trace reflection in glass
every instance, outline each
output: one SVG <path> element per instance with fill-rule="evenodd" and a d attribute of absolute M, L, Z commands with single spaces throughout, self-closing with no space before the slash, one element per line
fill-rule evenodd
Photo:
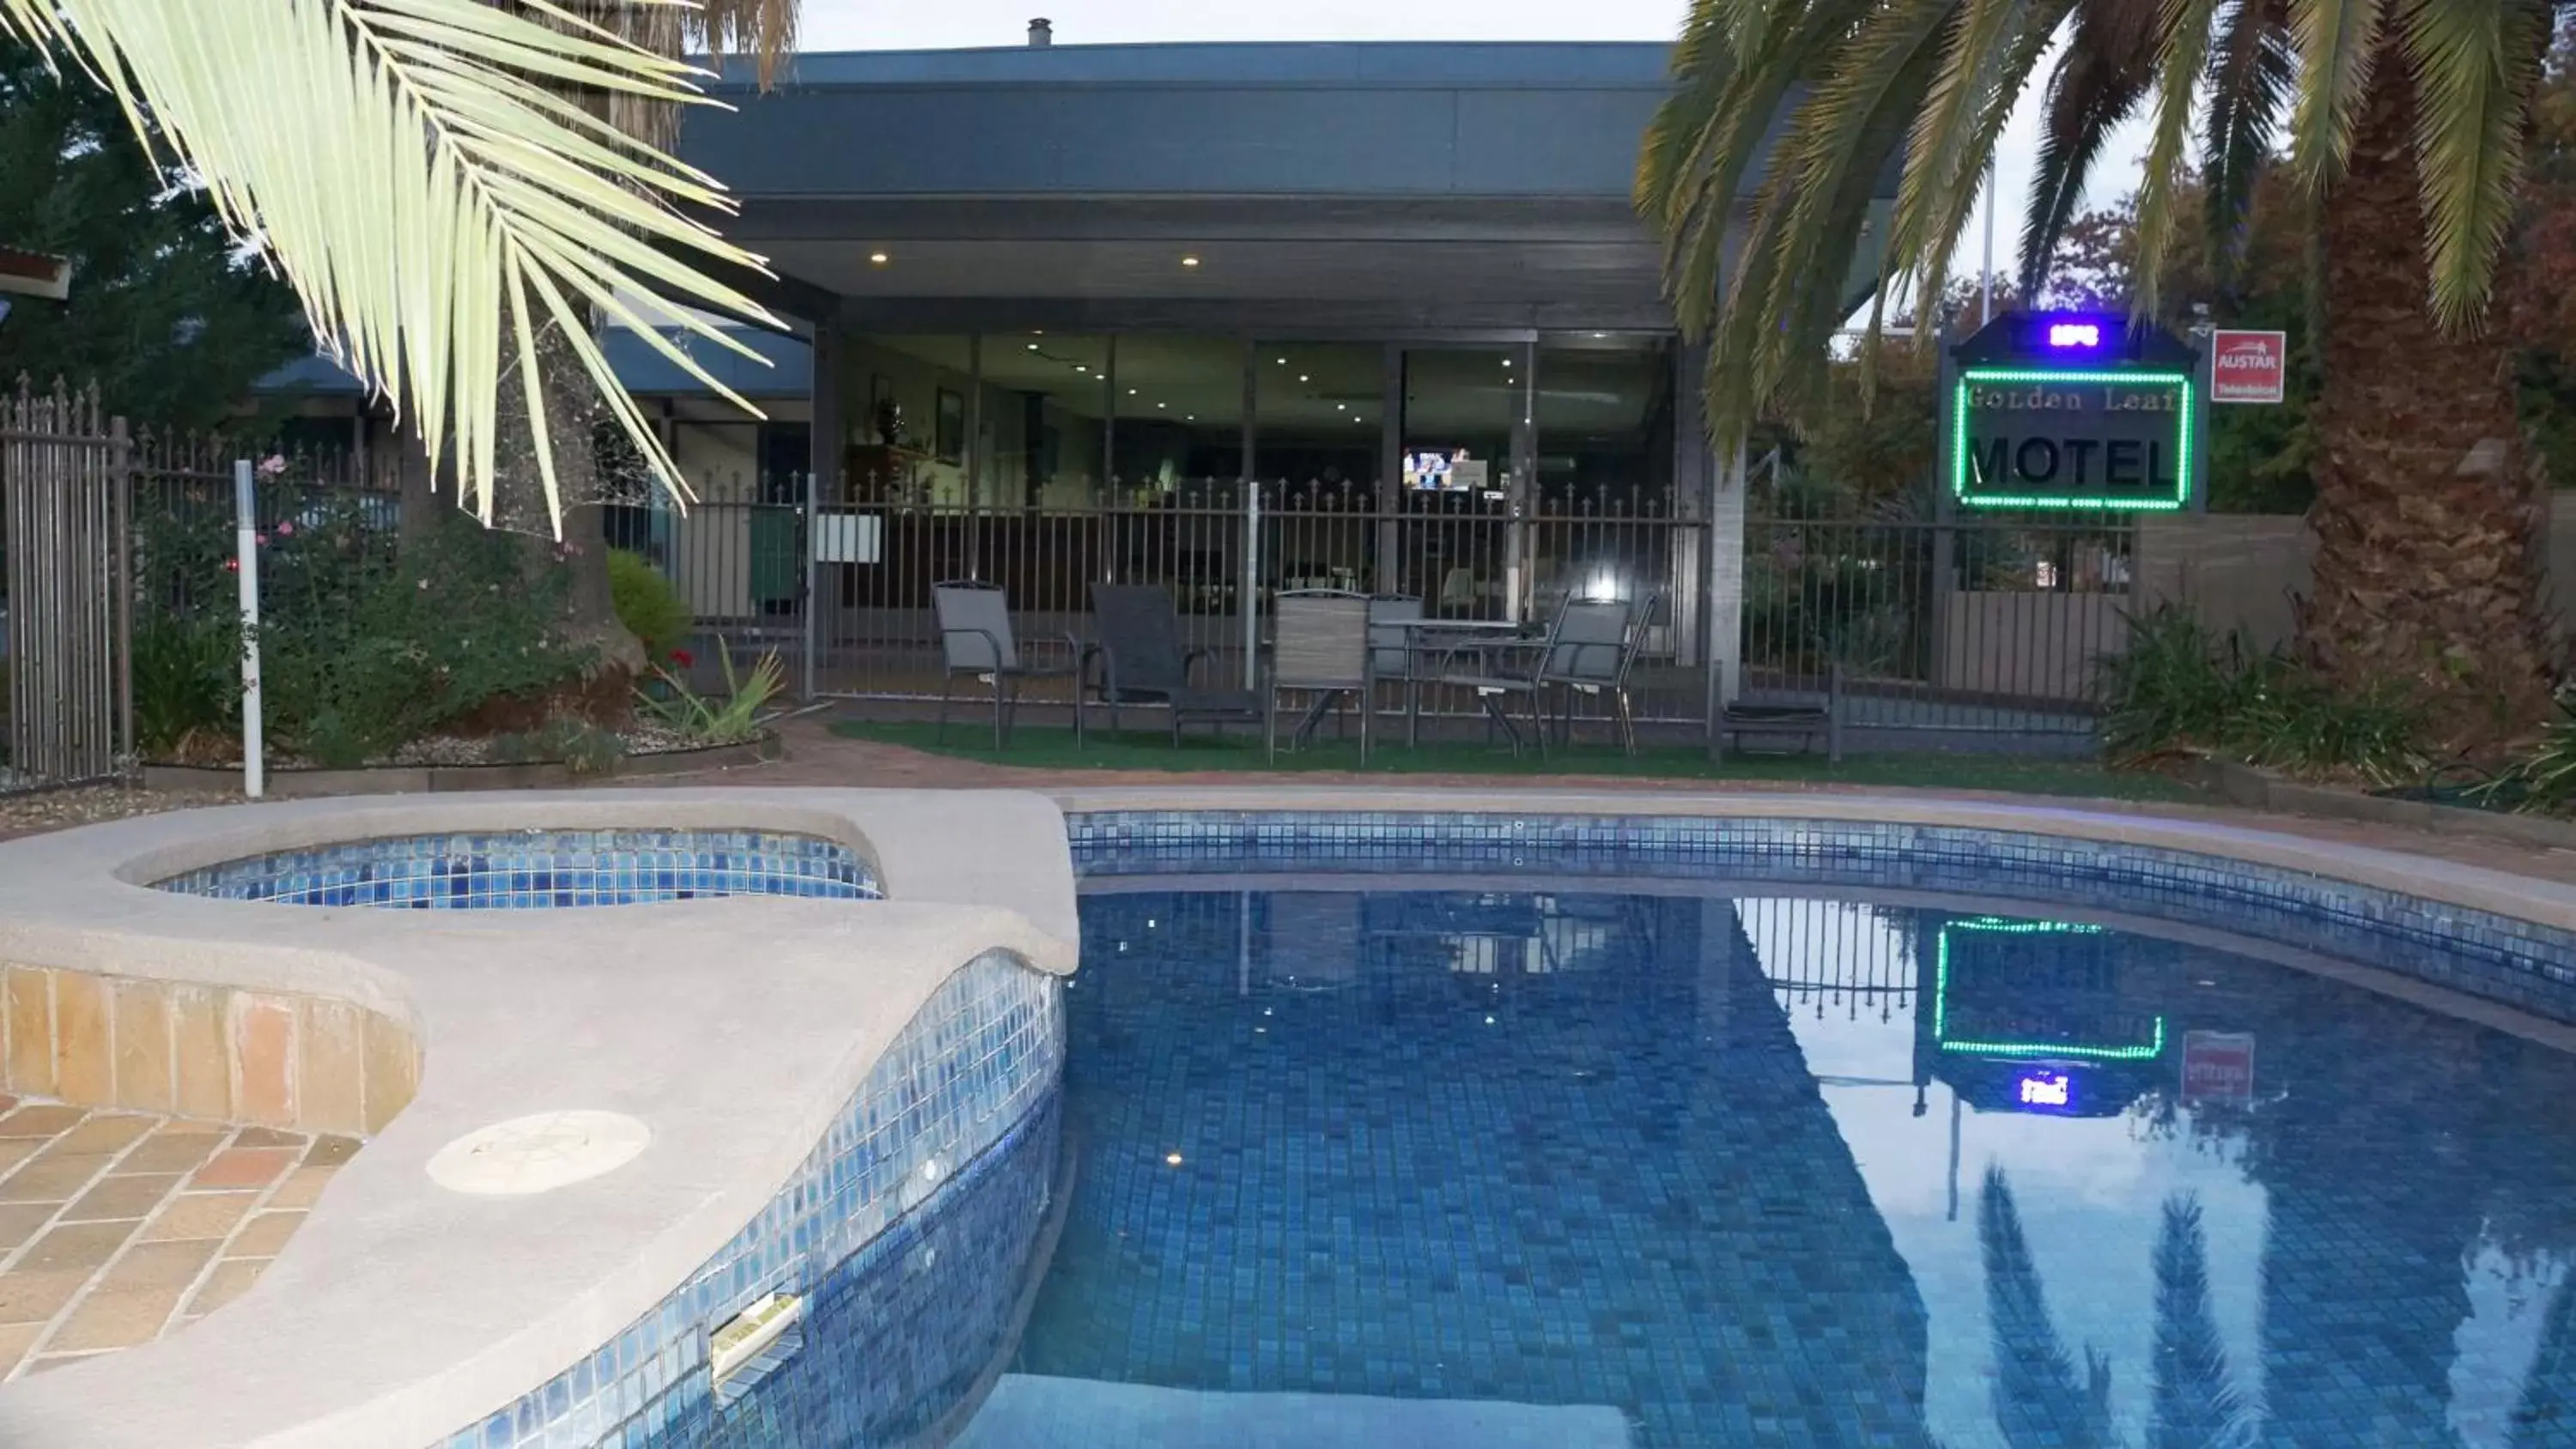
<path fill-rule="evenodd" d="M 958 506 L 972 499 L 962 435 L 939 436 L 943 409 L 953 418 L 973 389 L 974 339 L 964 336 L 895 336 L 851 335 L 845 341 L 842 378 L 848 433 L 842 474 L 847 502 L 919 506 Z"/>
<path fill-rule="evenodd" d="M 1669 599 L 1677 581 L 1673 534 L 1676 377 L 1669 341 L 1653 338 L 1579 336 L 1545 340 L 1537 352 L 1535 495 L 1530 504 L 1534 601 L 1540 618 L 1551 617 L 1565 598 L 1618 598 L 1634 603 L 1659 592 Z"/>
<path fill-rule="evenodd" d="M 1242 469 L 1243 345 L 1239 339 L 1142 333 L 1118 337 L 1114 369 L 1114 429 L 1110 453 L 1117 498 L 1123 506 L 1206 500 L 1206 488 L 1189 486 L 1194 480 L 1235 479 Z"/>
<path fill-rule="evenodd" d="M 1106 455 L 1111 341 L 1106 337 L 1034 332 L 988 334 L 983 343 L 977 502 L 995 506 L 1071 510 L 1097 506 Z"/>

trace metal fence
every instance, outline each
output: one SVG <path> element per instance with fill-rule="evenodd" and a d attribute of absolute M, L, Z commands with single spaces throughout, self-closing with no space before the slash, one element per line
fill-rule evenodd
<path fill-rule="evenodd" d="M 1411 494 L 1393 509 L 1360 487 L 1201 479 L 1150 492 L 1118 492 L 1086 509 L 919 505 L 821 509 L 811 529 L 801 505 L 700 502 L 685 515 L 643 512 L 615 522 L 611 538 L 654 559 L 709 631 L 809 656 L 816 692 L 878 701 L 936 698 L 942 670 L 930 591 L 937 582 L 975 578 L 1008 590 L 1022 640 L 1082 635 L 1092 582 L 1161 584 L 1171 590 L 1190 646 L 1207 651 L 1213 679 L 1241 681 L 1270 600 L 1280 589 L 1337 588 L 1420 598 L 1428 615 L 1465 619 L 1548 618 L 1568 595 L 1657 600 L 1634 685 L 1641 719 L 1698 725 L 1705 717 L 1704 523 L 1675 518 L 1659 496 L 1605 492 L 1552 495 L 1518 517 L 1502 502 L 1469 494 Z M 725 496 L 795 496 L 791 487 L 707 489 Z"/>
<path fill-rule="evenodd" d="M 78 783 L 111 778 L 131 748 L 131 701 L 125 666 L 131 637 L 123 486 L 133 449 L 123 420 L 105 417 L 95 393 L 33 393 L 23 382 L 14 396 L 0 397 L 0 663 L 6 666 L 6 758 L 0 760 L 0 790 Z"/>
<path fill-rule="evenodd" d="M 1705 727 L 1710 631 L 1728 616 L 1710 609 L 1707 523 L 1675 516 L 1661 496 L 1624 492 L 1548 493 L 1517 517 L 1505 502 L 1470 494 L 1410 494 L 1392 509 L 1367 488 L 1201 479 L 1076 509 L 921 505 L 823 509 L 811 530 L 801 503 L 699 503 L 686 515 L 635 510 L 616 537 L 657 561 L 709 630 L 811 661 L 810 686 L 823 695 L 893 701 L 935 698 L 942 684 L 930 586 L 973 577 L 1007 589 L 1024 640 L 1082 634 L 1090 582 L 1158 583 L 1171 588 L 1193 647 L 1207 649 L 1218 678 L 1241 679 L 1268 600 L 1280 588 L 1335 587 L 1418 597 L 1434 616 L 1545 621 L 1568 595 L 1659 599 L 1636 680 L 1641 719 Z M 1738 686 L 1749 695 L 1818 694 L 1839 665 L 1852 729 L 1894 743 L 1933 736 L 2090 737 L 2098 659 L 2120 648 L 2136 551 L 2136 529 L 2117 518 L 1929 517 L 1760 493 L 1744 519 Z M 801 479 L 770 479 L 766 487 L 707 488 L 723 497 L 801 498 Z"/>
<path fill-rule="evenodd" d="M 1817 692 L 1835 666 L 1841 667 L 1850 726 L 1867 731 L 2084 736 L 2093 731 L 2099 660 L 2122 649 L 2138 547 L 2135 525 L 2118 518 L 1942 517 L 1889 509 L 1871 513 L 1757 495 L 1744 529 L 1743 684 L 1753 694 Z"/>

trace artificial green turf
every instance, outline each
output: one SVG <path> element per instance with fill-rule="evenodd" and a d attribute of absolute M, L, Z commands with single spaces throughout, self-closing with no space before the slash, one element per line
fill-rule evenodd
<path fill-rule="evenodd" d="M 1501 777 L 1583 776 L 1910 787 L 2157 801 L 2205 798 L 2183 782 L 2155 773 L 2110 771 L 2091 761 L 1959 753 L 1855 754 L 1830 767 L 1821 756 L 1751 757 L 1736 755 L 1713 765 L 1700 747 L 1645 747 L 1633 759 L 1597 742 L 1551 751 L 1544 763 L 1531 751 L 1516 760 L 1503 745 L 1439 742 L 1408 748 L 1399 739 L 1378 743 L 1362 767 L 1355 742 L 1327 738 L 1268 764 L 1259 739 L 1191 732 L 1176 749 L 1162 732 L 1132 730 L 1116 739 L 1095 728 L 1079 750 L 1069 728 L 1017 727 L 1005 751 L 993 751 L 989 724 L 952 724 L 943 744 L 931 724 L 845 721 L 832 724 L 833 733 L 962 759 L 1057 771 L 1247 772 L 1490 775 Z"/>

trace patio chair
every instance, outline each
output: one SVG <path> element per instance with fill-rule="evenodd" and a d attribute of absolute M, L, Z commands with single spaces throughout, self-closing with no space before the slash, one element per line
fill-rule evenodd
<path fill-rule="evenodd" d="M 1425 619 L 1423 600 L 1413 595 L 1381 595 L 1371 597 L 1368 606 L 1370 669 L 1376 682 L 1401 682 L 1408 693 L 1412 687 L 1412 636 L 1406 625 Z"/>
<path fill-rule="evenodd" d="M 1801 753 L 1811 753 L 1821 737 L 1829 764 L 1839 764 L 1842 757 L 1843 673 L 1840 661 L 1828 665 L 1823 692 L 1790 690 L 1744 691 L 1721 709 L 1712 749 L 1712 757 L 1722 759 L 1730 735 L 1739 753 L 1750 755 L 1786 755 L 1786 749 L 1755 749 L 1746 740 L 1798 740 Z"/>
<path fill-rule="evenodd" d="M 1213 723 L 1261 721 L 1265 715 L 1254 691 L 1202 687 L 1192 680 L 1191 669 L 1208 651 L 1183 646 L 1179 618 L 1171 594 L 1159 585 L 1118 585 L 1093 583 L 1090 592 L 1098 641 L 1092 652 L 1101 667 L 1094 687 L 1098 700 L 1109 708 L 1113 735 L 1120 729 L 1120 708 L 1133 704 L 1160 704 L 1170 709 L 1172 743 L 1177 747 L 1184 723 L 1194 719 Z"/>
<path fill-rule="evenodd" d="M 996 585 L 975 581 L 955 581 L 933 585 L 934 611 L 940 632 L 945 666 L 936 737 L 943 739 L 957 679 L 969 675 L 993 688 L 994 749 L 1004 749 L 1023 685 L 1032 679 L 1077 678 L 1082 656 L 1080 641 L 1066 638 L 1068 657 L 1060 662 L 1036 663 L 1024 657 L 1015 638 L 1005 591 Z M 1083 734 L 1077 682 L 1076 734 L 1078 745 Z"/>
<path fill-rule="evenodd" d="M 1633 754 L 1637 746 L 1626 678 L 1658 599 L 1651 595 L 1640 608 L 1615 600 L 1567 599 L 1559 610 L 1528 674 L 1445 675 L 1436 682 L 1472 690 L 1488 716 L 1504 731 L 1517 758 L 1523 742 L 1507 701 L 1516 697 L 1526 701 L 1526 720 L 1543 759 L 1547 749 L 1545 703 L 1551 688 L 1563 694 L 1560 724 L 1569 741 L 1574 695 L 1608 696 L 1623 752 Z"/>
<path fill-rule="evenodd" d="M 1316 701 L 1291 733 L 1291 747 L 1309 735 L 1333 702 L 1347 694 L 1359 700 L 1361 759 L 1365 765 L 1369 753 L 1375 675 L 1371 617 L 1372 601 L 1355 591 L 1305 590 L 1280 592 L 1274 599 L 1274 629 L 1270 665 L 1263 689 L 1265 748 L 1271 762 L 1277 755 L 1277 714 L 1280 695 L 1285 691 L 1313 692 Z"/>

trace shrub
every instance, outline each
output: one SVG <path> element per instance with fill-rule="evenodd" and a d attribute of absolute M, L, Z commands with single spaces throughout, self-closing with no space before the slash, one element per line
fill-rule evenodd
<path fill-rule="evenodd" d="M 2564 814 L 2576 808 L 2576 694 L 2563 687 L 2556 699 L 2558 713 L 2533 749 L 2471 792 L 2474 797 L 2491 808 L 2507 806 L 2522 811 Z"/>
<path fill-rule="evenodd" d="M 326 523 L 276 543 L 285 587 L 262 592 L 280 605 L 259 627 L 265 699 L 280 743 L 326 767 L 351 766 L 378 759 L 500 700 L 543 698 L 581 676 L 591 652 L 565 647 L 556 636 L 565 585 L 559 572 L 531 568 L 520 543 L 460 519 L 438 521 L 405 545 L 398 558 L 377 558 L 371 540 L 354 540 Z"/>
<path fill-rule="evenodd" d="M 575 717 L 555 716 L 532 732 L 494 737 L 491 756 L 500 763 L 562 763 L 574 775 L 603 774 L 613 771 L 626 755 L 625 741 L 617 734 Z"/>
<path fill-rule="evenodd" d="M 657 568 L 639 554 L 624 550 L 613 550 L 608 559 L 609 582 L 615 611 L 622 625 L 642 643 L 648 659 L 658 665 L 686 643 L 695 622 L 693 612 Z"/>
<path fill-rule="evenodd" d="M 639 707 L 649 716 L 695 744 L 735 743 L 757 735 L 762 709 L 785 688 L 784 666 L 775 650 L 763 655 L 747 673 L 737 674 L 731 649 L 720 639 L 716 642 L 726 684 L 722 696 L 700 695 L 667 666 L 655 666 L 657 690 L 638 689 Z"/>
<path fill-rule="evenodd" d="M 218 614 L 191 616 L 145 615 L 134 620 L 130 656 L 135 744 L 145 759 L 168 759 L 185 752 L 192 740 L 237 735 L 242 644 L 236 614 L 228 609 Z"/>
<path fill-rule="evenodd" d="M 2219 636 L 2188 611 L 2168 604 L 2129 619 L 2126 651 L 2098 660 L 2097 681 L 2105 752 L 2115 763 L 2133 765 L 2187 749 L 2198 749 L 2299 775 L 2354 776 L 2378 788 L 2423 778 L 2429 765 L 2423 745 L 2432 724 L 2414 695 L 2393 681 L 2353 694 L 2338 691 L 2277 650 L 2256 651 L 2238 631 Z"/>

